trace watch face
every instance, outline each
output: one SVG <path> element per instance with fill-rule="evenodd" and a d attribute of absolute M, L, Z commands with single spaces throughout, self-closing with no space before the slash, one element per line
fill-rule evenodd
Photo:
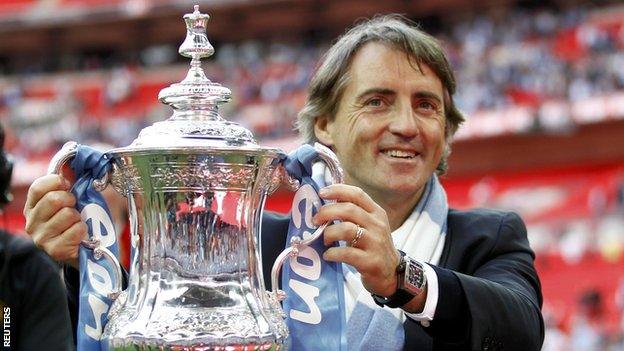
<path fill-rule="evenodd" d="M 409 259 L 406 259 L 405 283 L 405 289 L 412 293 L 412 294 L 417 295 L 423 290 L 425 283 L 425 278 L 424 271 L 422 266 L 419 262 Z"/>

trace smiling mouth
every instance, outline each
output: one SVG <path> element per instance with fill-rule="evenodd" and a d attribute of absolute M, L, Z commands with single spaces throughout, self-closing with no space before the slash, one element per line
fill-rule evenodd
<path fill-rule="evenodd" d="M 413 151 L 398 150 L 394 149 L 395 150 L 382 150 L 382 153 L 387 156 L 392 158 L 405 159 L 412 159 L 414 158 L 419 154 Z"/>

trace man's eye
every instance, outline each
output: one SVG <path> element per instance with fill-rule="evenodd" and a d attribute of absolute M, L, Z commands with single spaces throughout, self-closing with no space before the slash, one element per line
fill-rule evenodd
<path fill-rule="evenodd" d="M 418 108 L 423 109 L 431 110 L 435 110 L 436 108 L 437 107 L 433 104 L 427 101 L 422 101 L 418 103 Z"/>
<path fill-rule="evenodd" d="M 381 107 L 383 104 L 383 103 L 382 99 L 378 98 L 373 98 L 369 100 L 366 103 L 367 106 L 377 107 Z"/>

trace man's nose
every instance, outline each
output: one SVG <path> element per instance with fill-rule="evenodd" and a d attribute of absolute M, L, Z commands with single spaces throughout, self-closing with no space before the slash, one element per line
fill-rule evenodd
<path fill-rule="evenodd" d="M 419 131 L 419 129 L 417 117 L 411 107 L 411 104 L 401 104 L 390 122 L 389 129 L 393 134 L 400 135 L 404 137 L 413 137 L 417 135 Z"/>

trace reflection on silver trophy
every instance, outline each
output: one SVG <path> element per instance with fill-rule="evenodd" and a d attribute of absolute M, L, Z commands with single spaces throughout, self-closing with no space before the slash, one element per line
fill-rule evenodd
<path fill-rule="evenodd" d="M 258 146 L 249 130 L 235 123 L 224 120 L 218 113 L 218 105 L 230 100 L 231 90 L 209 80 L 202 69 L 200 60 L 213 54 L 214 50 L 206 36 L 206 26 L 209 16 L 196 10 L 184 16 L 188 34 L 179 49 L 180 54 L 191 59 L 190 69 L 185 79 L 162 90 L 158 99 L 173 108 L 173 115 L 169 119 L 145 128 L 131 145 L 106 152 L 114 166 L 97 184 L 100 190 L 110 183 L 120 193 L 127 197 L 130 216 L 132 255 L 127 290 L 121 291 L 121 271 L 112 277 L 113 287 L 108 295 L 116 300 L 108 313 L 109 321 L 102 333 L 102 342 L 111 350 L 283 350 L 288 333 L 280 303 L 280 293 L 275 285 L 272 292 L 265 292 L 258 249 L 260 223 L 265 197 L 283 182 L 296 186 L 281 164 L 284 154 L 281 150 Z M 68 143 L 52 161 L 51 172 L 57 172 L 76 153 L 76 143 Z M 334 154 L 318 145 L 320 158 L 327 163 L 336 182 L 341 180 L 341 171 Z M 95 240 L 82 242 L 104 260 L 112 261 L 119 268 L 116 258 Z M 275 283 L 283 260 L 297 252 L 287 250 L 276 264 L 272 274 Z"/>

